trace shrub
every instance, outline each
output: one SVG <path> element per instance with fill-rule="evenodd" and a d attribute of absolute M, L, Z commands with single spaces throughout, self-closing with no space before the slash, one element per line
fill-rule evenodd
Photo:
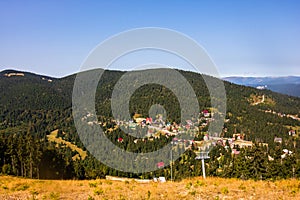
<path fill-rule="evenodd" d="M 192 182 L 190 182 L 186 184 L 186 189 L 190 189 L 192 186 Z"/>
<path fill-rule="evenodd" d="M 32 199 L 35 200 L 37 195 L 40 194 L 35 190 L 34 190 L 30 192 L 32 196 Z"/>
<path fill-rule="evenodd" d="M 194 190 L 188 193 L 191 195 L 194 196 L 196 195 L 196 191 Z"/>
<path fill-rule="evenodd" d="M 28 189 L 29 187 L 29 185 L 25 184 L 24 185 L 20 185 L 20 186 L 16 188 L 16 191 L 24 191 Z"/>
<path fill-rule="evenodd" d="M 147 199 L 150 199 L 151 195 L 151 193 L 148 189 L 147 195 Z"/>
<path fill-rule="evenodd" d="M 95 189 L 94 192 L 95 195 L 100 195 L 104 193 L 105 192 L 101 189 Z"/>
<path fill-rule="evenodd" d="M 223 187 L 221 190 L 221 193 L 224 194 L 228 194 L 229 192 L 228 188 L 227 187 Z"/>
<path fill-rule="evenodd" d="M 51 192 L 49 197 L 50 197 L 51 200 L 59 200 L 60 195 L 58 194 L 60 193 Z"/>
<path fill-rule="evenodd" d="M 8 190 L 9 188 L 5 185 L 1 187 L 5 190 Z"/>
<path fill-rule="evenodd" d="M 199 187 L 203 186 L 207 186 L 206 185 L 203 181 L 197 180 L 196 184 L 194 185 L 197 186 L 201 186 Z"/>
<path fill-rule="evenodd" d="M 241 184 L 238 188 L 241 190 L 246 191 L 246 186 L 243 185 L 245 184 Z"/>
<path fill-rule="evenodd" d="M 97 187 L 97 183 L 94 183 L 90 182 L 89 185 L 91 187 Z"/>

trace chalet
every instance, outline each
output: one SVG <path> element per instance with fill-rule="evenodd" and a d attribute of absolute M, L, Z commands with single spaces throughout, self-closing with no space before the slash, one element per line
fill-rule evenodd
<path fill-rule="evenodd" d="M 232 149 L 232 154 L 237 155 L 241 154 L 239 153 L 241 152 L 236 149 Z"/>
<path fill-rule="evenodd" d="M 244 134 L 237 133 L 239 134 L 233 134 L 233 138 L 239 140 L 244 140 Z"/>
<path fill-rule="evenodd" d="M 282 143 L 282 138 L 276 137 L 274 139 L 275 144 L 276 143 Z"/>
<path fill-rule="evenodd" d="M 209 136 L 210 135 L 206 134 L 203 139 L 205 140 L 203 141 L 208 141 L 209 140 Z"/>
<path fill-rule="evenodd" d="M 178 144 L 178 138 L 174 137 L 176 138 L 173 138 L 172 143 L 176 145 Z"/>
<path fill-rule="evenodd" d="M 209 117 L 210 115 L 209 111 L 207 110 L 203 110 L 202 112 L 204 117 Z"/>
<path fill-rule="evenodd" d="M 290 151 L 287 149 L 283 149 L 283 154 L 281 156 L 282 159 L 286 157 L 287 156 L 292 154 L 292 151 Z"/>
<path fill-rule="evenodd" d="M 239 148 L 252 147 L 253 145 L 254 144 L 250 141 L 242 140 L 236 140 L 231 144 L 236 145 L 240 146 L 239 147 Z"/>
<path fill-rule="evenodd" d="M 274 161 L 274 158 L 269 155 L 268 156 L 268 160 L 270 161 Z"/>
<path fill-rule="evenodd" d="M 146 118 L 146 124 L 151 125 L 153 121 L 152 118 Z"/>
<path fill-rule="evenodd" d="M 146 120 L 145 118 L 144 118 L 135 118 L 136 123 L 140 124 L 147 121 Z"/>
<path fill-rule="evenodd" d="M 296 136 L 296 131 L 295 130 L 291 130 L 288 132 L 289 136 Z"/>
<path fill-rule="evenodd" d="M 164 166 L 164 162 L 159 162 L 155 165 L 159 168 L 163 168 Z"/>
<path fill-rule="evenodd" d="M 91 121 L 87 122 L 87 124 L 91 126 L 95 123 L 93 121 Z"/>

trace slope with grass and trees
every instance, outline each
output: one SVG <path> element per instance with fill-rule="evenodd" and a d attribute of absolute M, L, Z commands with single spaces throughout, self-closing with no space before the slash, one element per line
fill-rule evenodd
<path fill-rule="evenodd" d="M 107 175 L 141 178 L 151 178 L 155 176 L 163 176 L 170 178 L 170 167 L 158 168 L 155 172 L 138 174 L 121 172 L 106 166 L 96 159 L 89 153 L 80 140 L 75 127 L 72 114 L 72 94 L 73 86 L 76 75 L 60 78 L 55 78 L 24 72 L 18 72 L 11 70 L 0 72 L 0 166 L 3 174 L 34 178 L 59 179 L 84 179 L 103 178 Z M 210 153 L 210 159 L 206 160 L 207 176 L 234 177 L 244 179 L 278 179 L 295 177 L 300 178 L 300 154 L 298 150 L 300 146 L 299 132 L 300 121 L 288 116 L 300 116 L 300 98 L 284 95 L 267 90 L 258 90 L 254 88 L 236 85 L 228 82 L 224 82 L 227 96 L 227 104 L 226 123 L 220 137 L 230 138 L 237 133 L 244 134 L 246 140 L 253 142 L 254 148 L 242 148 L 239 155 L 232 155 L 232 149 L 217 144 Z M 119 79 L 125 72 L 115 71 L 105 71 L 98 86 L 96 96 L 96 105 L 97 117 L 107 137 L 118 146 L 132 152 L 149 152 L 159 148 L 170 142 L 172 138 L 164 136 L 156 139 L 146 139 L 142 142 L 134 142 L 135 138 L 126 134 L 116 125 L 112 115 L 110 104 L 111 95 L 115 85 Z M 180 123 L 180 106 L 177 98 L 168 88 L 155 84 L 148 84 L 136 90 L 130 100 L 130 113 L 138 113 L 147 118 L 151 104 L 162 104 L 167 112 L 166 121 Z M 195 159 L 196 153 L 191 149 L 186 151 L 173 165 L 174 177 L 178 180 L 188 177 L 201 175 L 201 162 Z M 200 110 L 211 108 L 209 92 L 201 75 L 196 73 L 178 70 L 189 81 L 197 96 Z M 55 130 L 60 130 L 59 139 L 51 139 L 51 133 Z M 294 152 L 282 159 L 283 149 L 287 149 Z M 264 96 L 265 100 L 258 104 L 253 104 L 254 100 Z M 201 129 L 197 138 L 201 139 L 207 130 Z M 10 73 L 23 73 L 25 76 L 5 76 Z M 296 132 L 296 136 L 289 136 L 288 132 L 293 128 Z M 282 137 L 282 143 L 273 142 L 275 137 Z M 87 155 L 81 157 L 78 148 Z M 124 138 L 122 143 L 116 142 L 118 138 Z M 259 143 L 267 143 L 268 147 L 260 146 Z"/>

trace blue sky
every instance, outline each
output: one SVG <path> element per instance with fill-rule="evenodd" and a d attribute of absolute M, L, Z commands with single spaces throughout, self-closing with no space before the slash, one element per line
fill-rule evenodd
<path fill-rule="evenodd" d="M 0 5 L 0 70 L 12 68 L 60 77 L 77 72 L 85 58 L 94 47 L 107 38 L 120 32 L 135 28 L 146 27 L 159 27 L 173 29 L 189 36 L 203 46 L 214 61 L 221 76 L 235 75 L 252 76 L 263 76 L 300 75 L 300 1 L 264 0 L 206 1 L 157 1 L 153 0 L 133 1 L 69 1 L 65 0 L 59 1 L 11 1 L 1 0 Z M 128 58 L 126 63 L 119 62 L 121 69 L 123 65 L 130 65 Z"/>

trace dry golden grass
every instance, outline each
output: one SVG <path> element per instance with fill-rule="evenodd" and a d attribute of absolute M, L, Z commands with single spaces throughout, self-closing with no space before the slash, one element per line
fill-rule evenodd
<path fill-rule="evenodd" d="M 234 179 L 212 178 L 203 179 L 200 177 L 188 179 L 178 182 L 154 183 L 138 183 L 134 181 L 127 181 L 123 182 L 106 180 L 86 180 L 82 181 L 68 180 L 36 180 L 19 178 L 7 176 L 0 176 L 0 199 L 81 199 L 85 200 L 111 199 L 169 199 L 173 200 L 182 199 L 300 199 L 300 180 L 284 180 L 272 182 L 266 181 L 245 181 Z"/>
<path fill-rule="evenodd" d="M 84 160 L 86 158 L 87 154 L 87 152 L 82 150 L 82 149 L 78 147 L 70 142 L 63 140 L 61 137 L 57 138 L 56 139 L 58 132 L 58 130 L 55 130 L 50 133 L 52 134 L 47 135 L 49 141 L 55 142 L 55 143 L 59 144 L 63 144 L 70 148 L 72 151 L 76 151 L 81 157 Z M 79 156 L 77 155 L 76 154 L 73 158 L 73 160 L 78 159 L 79 159 Z"/>

